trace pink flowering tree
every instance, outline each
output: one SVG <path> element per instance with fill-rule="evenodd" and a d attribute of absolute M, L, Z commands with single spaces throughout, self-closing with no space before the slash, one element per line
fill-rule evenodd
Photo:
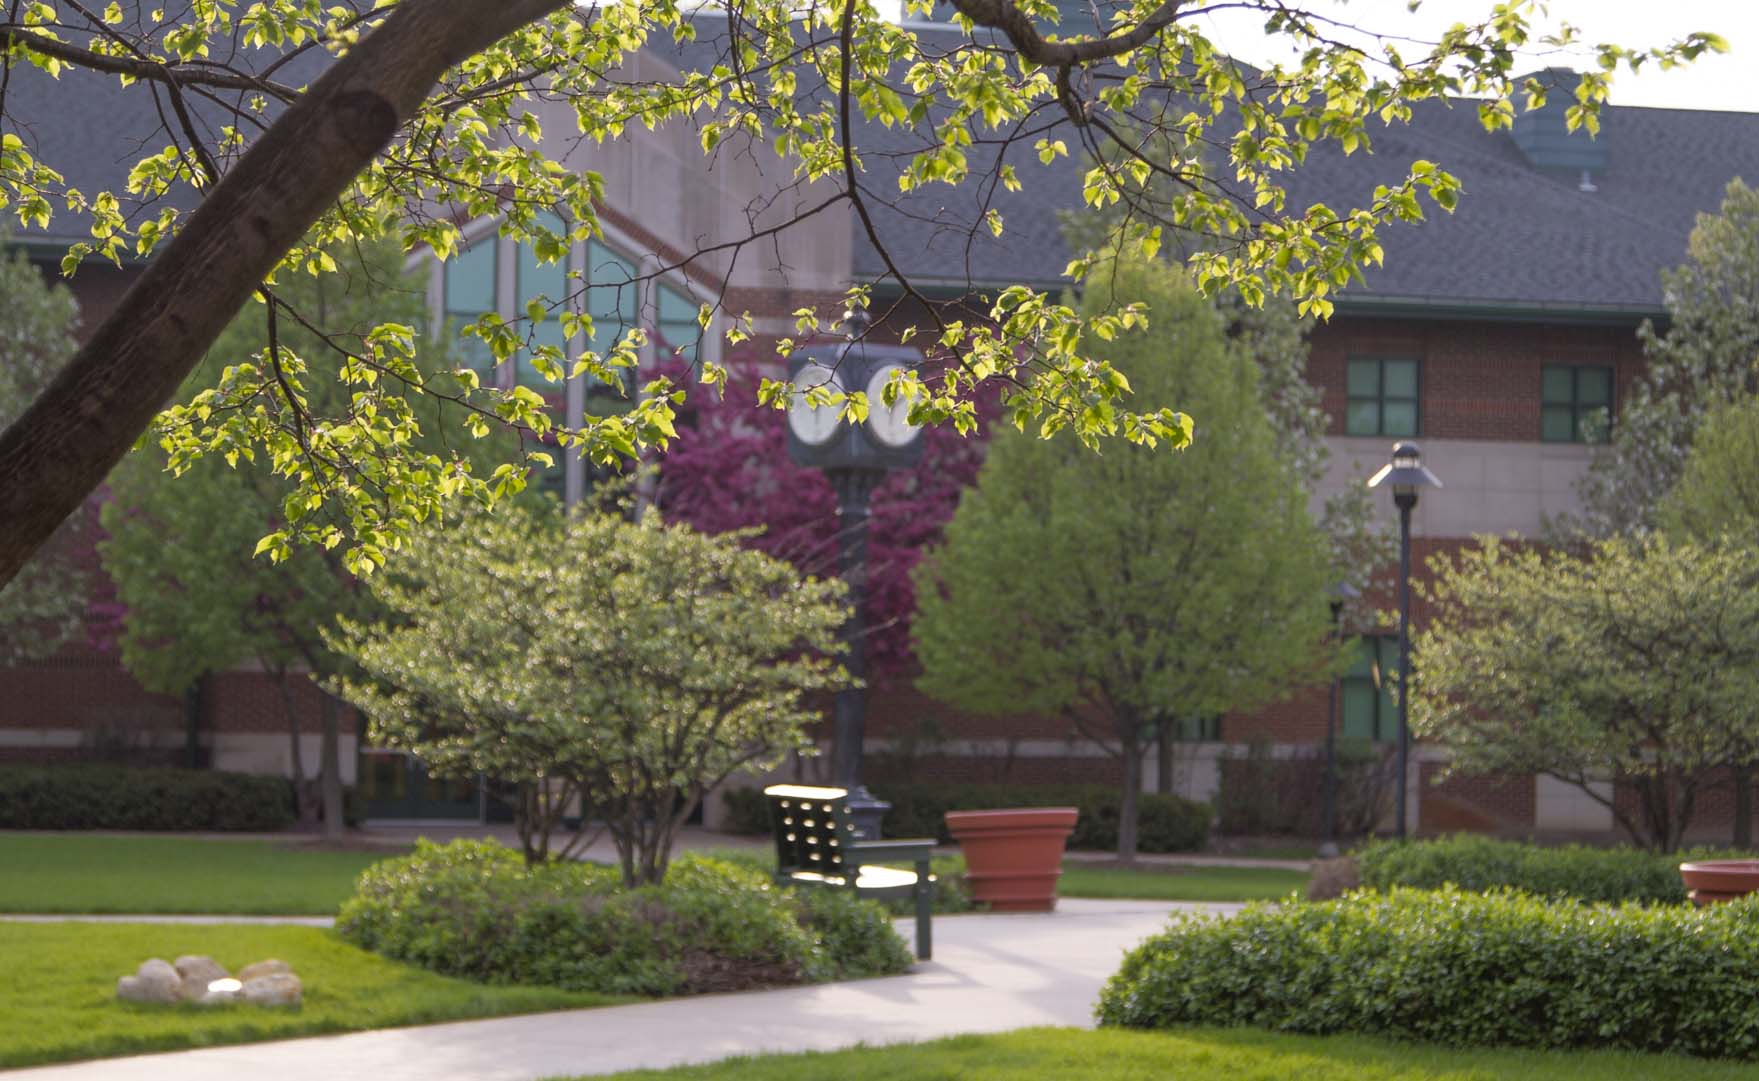
<path fill-rule="evenodd" d="M 732 359 L 726 395 L 692 396 L 692 415 L 681 419 L 680 434 L 661 464 L 656 500 L 664 516 L 708 533 L 757 528 L 749 546 L 792 563 L 804 573 L 828 576 L 837 574 L 839 520 L 832 486 L 820 471 L 795 465 L 787 455 L 785 412 L 755 405 L 762 360 L 756 353 Z M 957 506 L 961 492 L 974 481 L 984 455 L 983 433 L 995 412 L 993 400 L 980 407 L 980 435 L 965 438 L 944 426 L 924 430 L 922 460 L 912 469 L 893 472 L 872 495 L 866 596 L 869 678 L 878 686 L 914 671 L 909 631 L 915 603 L 911 574 L 923 550 L 938 539 Z"/>

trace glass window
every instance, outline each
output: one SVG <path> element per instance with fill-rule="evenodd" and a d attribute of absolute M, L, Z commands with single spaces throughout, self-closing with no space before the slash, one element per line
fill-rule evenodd
<path fill-rule="evenodd" d="M 1419 434 L 1419 365 L 1415 359 L 1389 358 L 1351 358 L 1347 365 L 1345 433 L 1349 435 L 1376 436 L 1414 436 Z"/>
<path fill-rule="evenodd" d="M 628 331 L 639 326 L 639 283 L 634 263 L 598 241 L 589 241 L 587 251 L 589 287 L 587 294 L 587 314 L 593 319 L 593 337 L 588 347 L 602 356 L 624 338 Z"/>
<path fill-rule="evenodd" d="M 663 358 L 678 356 L 695 365 L 702 330 L 697 320 L 699 305 L 686 293 L 672 286 L 662 283 L 658 287 L 656 355 Z"/>
<path fill-rule="evenodd" d="M 491 234 L 465 249 L 444 265 L 444 314 L 447 322 L 455 328 L 474 322 L 484 314 L 496 311 L 497 238 Z M 493 355 L 486 342 L 472 336 L 460 336 L 459 349 L 463 362 L 485 378 L 494 366 Z"/>
<path fill-rule="evenodd" d="M 1200 716 L 1181 717 L 1175 724 L 1173 729 L 1174 739 L 1178 742 L 1213 742 L 1221 740 L 1221 719 L 1220 715 Z"/>
<path fill-rule="evenodd" d="M 1394 742 L 1398 739 L 1397 720 L 1397 691 L 1398 639 L 1394 636 L 1370 636 L 1359 640 L 1355 661 L 1340 682 L 1340 738 L 1380 742 Z"/>
<path fill-rule="evenodd" d="M 545 317 L 535 325 L 526 325 L 528 340 L 537 345 L 550 345 L 562 350 L 565 358 L 568 350 L 561 321 L 563 305 L 569 291 L 567 256 L 547 262 L 538 256 L 535 246 L 527 241 L 517 246 L 516 267 L 517 275 L 515 317 L 529 320 L 528 305 L 535 300 L 544 307 Z M 517 362 L 517 378 L 520 384 L 538 389 L 548 397 L 562 395 L 562 385 L 545 379 L 532 364 L 530 351 L 521 350 Z M 560 218 L 552 214 L 538 215 L 537 224 L 564 236 L 567 228 Z"/>
<path fill-rule="evenodd" d="M 1548 442 L 1604 442 L 1608 439 L 1613 404 L 1612 369 L 1606 366 L 1548 365 L 1542 368 L 1541 439 Z"/>

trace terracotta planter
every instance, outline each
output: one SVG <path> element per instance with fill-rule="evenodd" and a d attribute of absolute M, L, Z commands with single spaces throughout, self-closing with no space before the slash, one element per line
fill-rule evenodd
<path fill-rule="evenodd" d="M 1747 894 L 1759 891 L 1759 860 L 1715 860 L 1680 864 L 1680 873 L 1694 903 L 1701 906 L 1735 900 Z"/>
<path fill-rule="evenodd" d="M 975 900 L 988 903 L 993 911 L 1010 912 L 1053 911 L 1065 842 L 1076 822 L 1078 809 L 1065 807 L 946 812 L 945 818 L 949 830 L 964 854 L 968 877 Z"/>

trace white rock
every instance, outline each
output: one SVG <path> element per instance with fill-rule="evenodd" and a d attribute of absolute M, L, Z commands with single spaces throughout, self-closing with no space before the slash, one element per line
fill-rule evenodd
<path fill-rule="evenodd" d="M 242 1000 L 242 985 L 239 980 L 231 978 L 222 978 L 211 981 L 206 990 L 195 1001 L 201 1005 L 219 1005 L 235 1003 Z"/>
<path fill-rule="evenodd" d="M 175 967 L 161 959 L 154 958 L 142 963 L 134 976 L 121 977 L 118 981 L 116 994 L 119 999 L 140 1002 L 167 1003 L 179 1001 L 183 982 Z"/>
<path fill-rule="evenodd" d="M 242 997 L 245 1002 L 254 1005 L 269 1007 L 298 1007 L 302 1000 L 302 985 L 298 978 L 290 972 L 267 974 L 243 981 Z"/>
<path fill-rule="evenodd" d="M 227 978 L 226 970 L 206 955 L 186 955 L 177 958 L 174 965 L 182 980 L 182 994 L 185 999 L 202 999 L 213 982 Z"/>
<path fill-rule="evenodd" d="M 271 975 L 292 975 L 291 967 L 285 962 L 277 959 L 267 959 L 246 966 L 237 973 L 237 978 L 246 983 L 256 978 Z"/>

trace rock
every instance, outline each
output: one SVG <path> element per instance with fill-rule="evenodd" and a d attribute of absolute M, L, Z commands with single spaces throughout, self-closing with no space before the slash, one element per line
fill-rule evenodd
<path fill-rule="evenodd" d="M 1356 861 L 1350 857 L 1314 861 L 1306 898 L 1311 901 L 1332 900 L 1360 887 L 1360 876 Z"/>
<path fill-rule="evenodd" d="M 210 984 L 218 980 L 227 979 L 228 975 L 225 969 L 206 955 L 185 955 L 177 958 L 173 965 L 182 979 L 182 994 L 185 999 L 199 1000 L 208 992 Z"/>
<path fill-rule="evenodd" d="M 181 996 L 183 981 L 175 967 L 161 959 L 153 958 L 141 964 L 135 975 L 122 977 L 118 981 L 116 994 L 118 998 L 127 1001 L 158 1003 L 170 1003 L 178 1001 Z"/>
<path fill-rule="evenodd" d="M 302 1000 L 302 986 L 300 980 L 289 971 L 259 976 L 242 982 L 242 997 L 245 1002 L 253 1005 L 269 1007 L 298 1007 Z"/>
<path fill-rule="evenodd" d="M 245 966 L 236 976 L 241 981 L 247 983 L 256 978 L 272 975 L 289 975 L 293 972 L 286 962 L 276 959 L 268 959 Z"/>

